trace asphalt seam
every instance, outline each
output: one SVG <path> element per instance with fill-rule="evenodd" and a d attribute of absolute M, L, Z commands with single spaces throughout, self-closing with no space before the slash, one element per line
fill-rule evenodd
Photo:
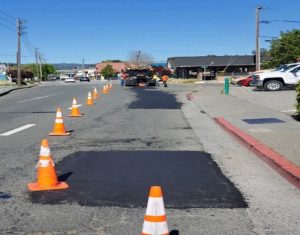
<path fill-rule="evenodd" d="M 241 141 L 246 145 L 250 147 L 250 150 L 263 160 L 287 180 L 299 189 L 300 189 L 300 167 L 291 162 L 286 158 L 272 149 L 256 139 L 250 135 L 244 132 L 227 121 L 222 117 L 218 117 L 213 119 L 226 130 Z"/>

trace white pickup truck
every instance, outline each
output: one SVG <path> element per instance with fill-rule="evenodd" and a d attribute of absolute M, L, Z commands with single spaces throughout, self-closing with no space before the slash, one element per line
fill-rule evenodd
<path fill-rule="evenodd" d="M 278 68 L 279 69 L 273 70 L 275 71 L 261 73 L 255 76 L 256 86 L 259 87 L 263 87 L 265 90 L 270 91 L 277 91 L 282 89 L 283 87 L 288 86 L 295 86 L 300 80 L 300 63 L 297 63 L 293 64 L 288 64 Z"/>

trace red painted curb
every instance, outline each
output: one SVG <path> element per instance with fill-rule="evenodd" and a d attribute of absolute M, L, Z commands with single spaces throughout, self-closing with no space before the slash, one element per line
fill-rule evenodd
<path fill-rule="evenodd" d="M 216 117 L 215 121 L 245 144 L 249 146 L 253 152 L 260 157 L 285 178 L 299 189 L 300 189 L 300 168 L 296 165 L 288 160 L 286 158 L 267 146 L 248 134 L 239 129 L 227 121 L 222 117 Z"/>

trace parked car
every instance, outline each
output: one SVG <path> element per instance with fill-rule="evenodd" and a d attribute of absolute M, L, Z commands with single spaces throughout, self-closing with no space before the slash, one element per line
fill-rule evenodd
<path fill-rule="evenodd" d="M 90 81 L 89 77 L 80 77 L 80 80 L 79 78 L 80 82 L 85 82 L 83 81 L 89 82 L 90 82 Z"/>
<path fill-rule="evenodd" d="M 75 78 L 73 77 L 69 77 L 65 79 L 66 84 L 67 83 L 70 82 L 75 83 Z"/>
<path fill-rule="evenodd" d="M 280 90 L 284 87 L 288 87 L 295 86 L 300 80 L 300 63 L 295 63 L 297 64 L 291 64 L 287 65 L 279 70 L 276 70 L 269 72 L 262 73 L 255 76 L 254 77 L 256 84 L 257 87 L 262 87 L 267 91 L 276 91 Z"/>
<path fill-rule="evenodd" d="M 69 76 L 65 74 L 60 74 L 59 76 L 60 80 L 64 80 L 69 78 L 71 76 Z"/>
<path fill-rule="evenodd" d="M 27 85 L 24 79 L 22 77 L 21 80 L 21 85 Z M 16 78 L 12 78 L 11 81 L 12 82 L 17 83 L 17 79 Z"/>
<path fill-rule="evenodd" d="M 254 76 L 258 73 L 253 73 L 255 74 L 248 75 L 247 77 L 243 77 L 234 79 L 231 80 L 231 84 L 233 84 L 241 86 L 255 86 L 256 82 L 254 78 Z"/>

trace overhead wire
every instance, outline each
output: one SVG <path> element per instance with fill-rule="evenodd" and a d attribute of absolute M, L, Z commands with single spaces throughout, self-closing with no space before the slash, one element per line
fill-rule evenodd
<path fill-rule="evenodd" d="M 11 18 L 11 19 L 15 20 L 18 18 L 16 17 L 15 17 L 4 11 L 0 9 L 0 13 L 1 13 L 7 17 Z"/>

